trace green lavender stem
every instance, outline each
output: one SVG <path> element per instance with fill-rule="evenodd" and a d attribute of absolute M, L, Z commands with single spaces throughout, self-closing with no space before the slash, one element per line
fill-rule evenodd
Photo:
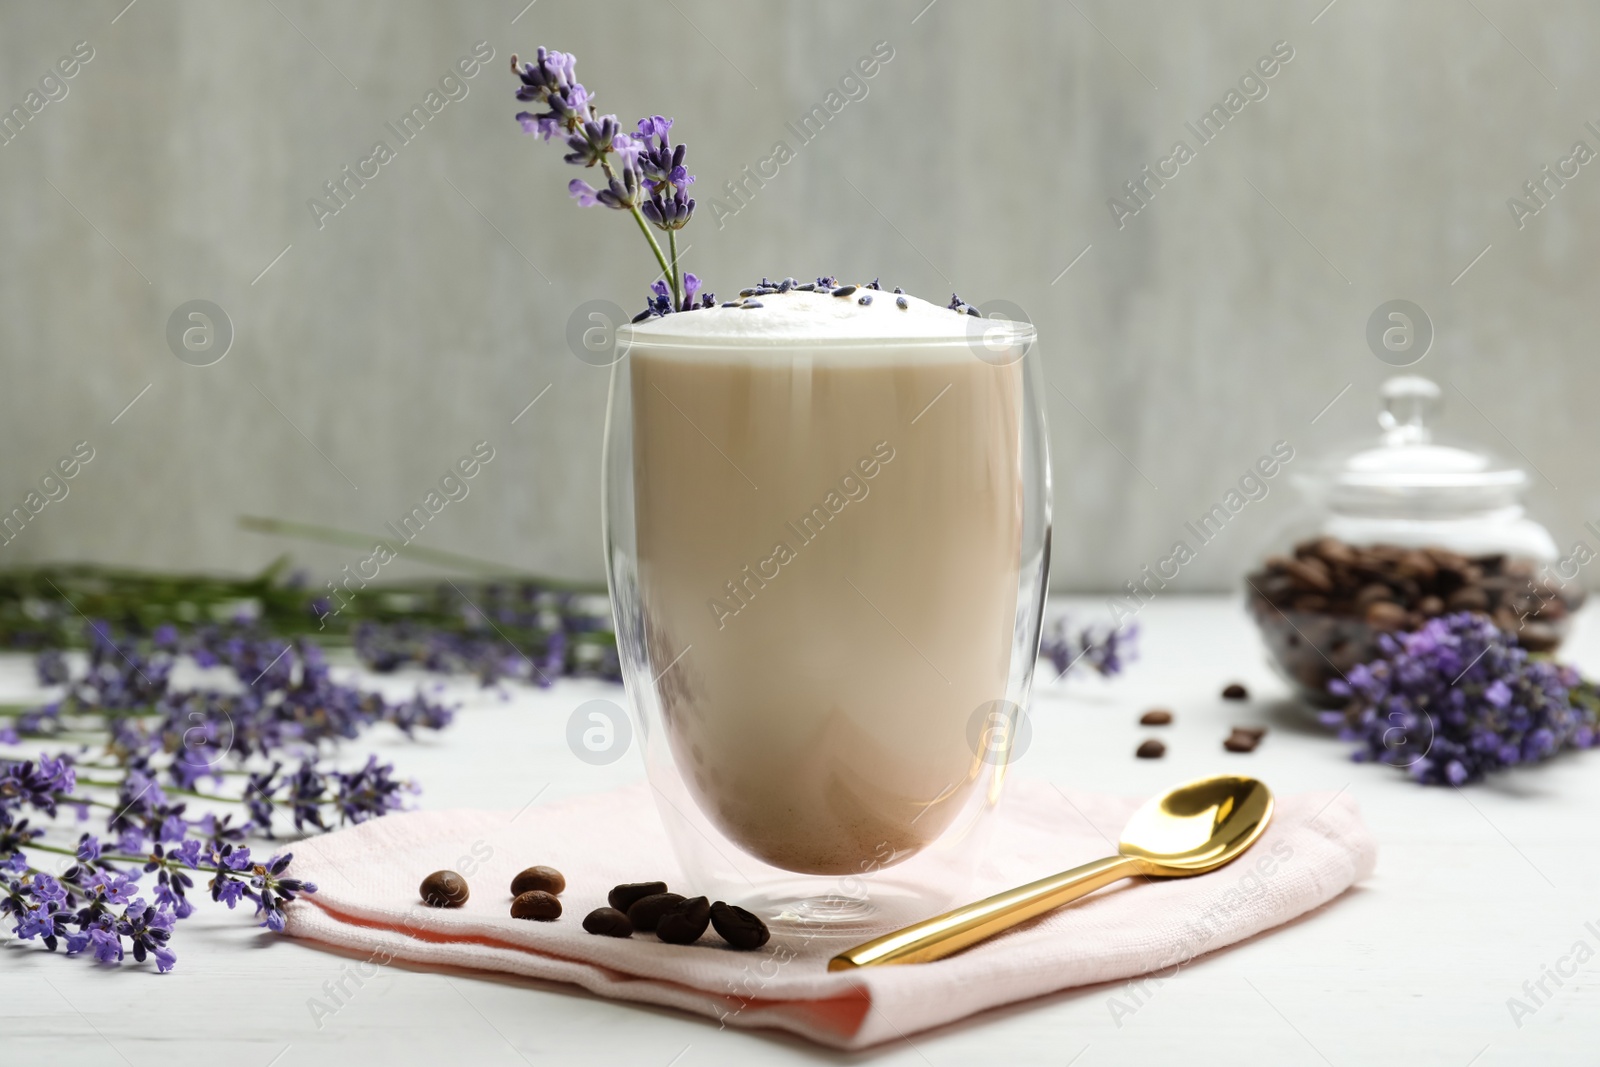
<path fill-rule="evenodd" d="M 676 229 L 668 229 L 668 236 L 672 270 L 670 282 L 673 294 L 675 311 L 681 309 L 683 304 L 683 294 L 678 252 L 676 245 Z"/>
<path fill-rule="evenodd" d="M 135 856 L 118 853 L 103 853 L 97 860 L 101 862 L 143 864 L 153 861 L 151 856 Z M 32 841 L 22 847 L 29 851 L 37 851 L 77 858 L 76 850 L 44 844 L 37 841 Z M 241 878 L 246 877 L 250 872 L 229 870 L 218 866 L 201 865 L 191 868 L 184 864 L 174 869 L 192 869 L 198 872 L 213 874 L 224 874 Z"/>
<path fill-rule="evenodd" d="M 631 205 L 630 210 L 641 231 L 649 243 L 662 271 L 663 276 L 669 281 L 675 308 L 680 301 L 679 286 L 675 271 L 675 253 L 674 262 L 670 263 L 664 254 L 657 240 L 651 232 L 642 213 L 636 205 Z"/>
<path fill-rule="evenodd" d="M 211 794 L 179 787 L 163 786 L 162 793 L 173 794 L 212 802 L 238 804 L 243 802 L 242 798 Z M 119 781 L 108 781 L 77 777 L 77 784 L 93 788 L 120 789 L 123 783 Z M 65 797 L 58 798 L 70 803 L 93 802 L 83 798 Z"/>

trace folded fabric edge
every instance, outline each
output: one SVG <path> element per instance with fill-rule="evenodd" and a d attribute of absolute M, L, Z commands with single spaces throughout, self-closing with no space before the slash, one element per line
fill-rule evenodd
<path fill-rule="evenodd" d="M 321 904 L 291 907 L 285 929 L 291 936 L 345 951 L 368 952 L 364 965 L 386 966 L 391 963 L 456 967 L 466 971 L 513 974 L 575 986 L 601 997 L 674 1008 L 743 1029 L 777 1028 L 829 1047 L 847 1049 L 863 1047 L 857 1039 L 871 1006 L 871 991 L 856 983 L 831 998 L 773 1000 L 714 993 L 664 979 L 631 975 L 595 964 L 486 939 L 474 939 L 471 962 L 463 962 L 455 949 L 463 943 L 459 938 L 416 937 L 390 927 L 344 916 Z"/>

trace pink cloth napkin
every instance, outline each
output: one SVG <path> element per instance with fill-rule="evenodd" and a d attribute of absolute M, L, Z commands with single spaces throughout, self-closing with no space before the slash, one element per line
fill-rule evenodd
<path fill-rule="evenodd" d="M 849 943 L 776 937 L 758 952 L 734 952 L 711 931 L 692 948 L 666 944 L 645 933 L 623 940 L 586 934 L 580 923 L 616 883 L 659 879 L 688 894 L 662 832 L 646 785 L 642 784 L 513 813 L 466 810 L 397 814 L 296 844 L 291 874 L 317 883 L 319 892 L 288 909 L 288 933 L 364 955 L 374 966 L 396 961 L 507 972 L 578 985 L 600 996 L 672 1006 L 740 1027 L 776 1027 L 837 1048 L 861 1048 L 964 1018 L 990 1008 L 1086 984 L 1172 972 L 1190 959 L 1287 922 L 1335 898 L 1373 869 L 1377 849 L 1352 797 L 1320 793 L 1281 797 L 1264 838 L 1231 866 L 1194 878 L 1122 882 L 940 962 L 828 973 L 825 962 Z M 1140 799 L 1060 791 L 1046 782 L 1020 780 L 1007 784 L 977 895 L 986 895 L 1105 855 Z M 517 871 L 534 864 L 551 864 L 566 874 L 565 914 L 552 924 L 509 918 L 507 888 Z M 422 907 L 417 892 L 422 875 L 446 867 L 466 873 L 473 895 L 461 910 Z"/>

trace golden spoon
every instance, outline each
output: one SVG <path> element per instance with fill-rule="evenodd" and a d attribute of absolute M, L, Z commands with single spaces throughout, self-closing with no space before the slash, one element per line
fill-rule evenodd
<path fill-rule="evenodd" d="M 1265 830 L 1273 810 L 1273 794 L 1265 784 L 1253 778 L 1227 775 L 1197 779 L 1177 786 L 1140 807 L 1125 826 L 1117 855 L 1098 860 L 965 906 L 862 944 L 830 959 L 829 972 L 869 966 L 926 962 L 946 957 L 1034 917 L 1119 880 L 1132 876 L 1179 877 L 1209 872 L 1230 862 L 1251 846 Z"/>

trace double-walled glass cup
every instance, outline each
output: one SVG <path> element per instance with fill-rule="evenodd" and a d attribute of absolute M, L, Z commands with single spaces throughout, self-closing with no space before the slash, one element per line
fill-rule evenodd
<path fill-rule="evenodd" d="M 976 317 L 938 338 L 693 336 L 694 312 L 678 316 L 672 336 L 645 325 L 620 330 L 607 413 L 604 537 L 621 664 L 659 813 L 692 892 L 741 904 L 777 924 L 843 934 L 931 915 L 965 894 L 1027 707 L 1048 574 L 1050 531 L 1049 465 L 1032 325 Z"/>

